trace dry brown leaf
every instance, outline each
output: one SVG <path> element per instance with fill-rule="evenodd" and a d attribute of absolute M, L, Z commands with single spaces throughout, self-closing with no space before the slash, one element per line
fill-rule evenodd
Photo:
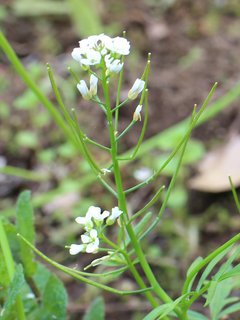
<path fill-rule="evenodd" d="M 229 140 L 220 147 L 214 150 L 207 153 L 202 161 L 198 164 L 197 168 L 200 173 L 189 181 L 189 186 L 194 189 L 201 191 L 216 193 L 231 190 L 231 187 L 227 176 L 231 176 L 233 183 L 234 187 L 240 186 L 240 135 L 232 135 Z"/>

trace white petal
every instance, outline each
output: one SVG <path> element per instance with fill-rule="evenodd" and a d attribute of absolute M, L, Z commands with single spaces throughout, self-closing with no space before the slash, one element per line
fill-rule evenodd
<path fill-rule="evenodd" d="M 92 229 L 90 232 L 90 237 L 93 239 L 97 238 L 98 234 L 96 229 Z"/>
<path fill-rule="evenodd" d="M 80 244 L 81 245 L 76 244 L 72 244 L 70 247 L 69 253 L 72 255 L 75 255 L 84 250 L 84 245 Z"/>
<path fill-rule="evenodd" d="M 84 58 L 81 62 L 83 64 L 88 65 L 92 65 L 99 64 L 101 60 L 101 56 L 100 52 L 93 50 L 88 50 L 86 53 L 87 58 L 85 62 Z"/>
<path fill-rule="evenodd" d="M 90 236 L 86 234 L 82 234 L 84 235 L 81 235 L 81 239 L 84 244 L 91 242 L 92 240 Z"/>
<path fill-rule="evenodd" d="M 134 83 L 132 87 L 129 91 L 128 94 L 128 98 L 132 100 L 136 99 L 139 93 L 143 90 L 145 83 L 145 81 L 137 78 Z"/>
<path fill-rule="evenodd" d="M 110 212 L 106 210 L 102 213 L 102 220 L 109 216 L 110 214 Z"/>
<path fill-rule="evenodd" d="M 96 95 L 97 93 L 97 87 L 98 79 L 95 75 L 91 74 L 90 79 L 90 90 L 92 94 L 92 95 Z"/>
<path fill-rule="evenodd" d="M 77 217 L 75 220 L 78 224 L 83 225 L 87 224 L 86 223 L 86 218 L 84 217 Z"/>
<path fill-rule="evenodd" d="M 83 50 L 80 48 L 74 48 L 72 52 L 72 55 L 73 59 L 77 60 L 75 61 L 81 62 L 82 57 L 81 55 L 83 54 Z"/>
<path fill-rule="evenodd" d="M 91 243 L 87 245 L 86 250 L 87 253 L 96 253 L 98 250 L 98 246 L 95 246 L 95 244 Z"/>
<path fill-rule="evenodd" d="M 142 105 L 138 105 L 133 115 L 133 120 L 136 121 L 140 120 L 141 122 L 141 115 Z"/>
<path fill-rule="evenodd" d="M 91 208 L 90 206 L 86 215 L 87 218 L 88 216 L 91 220 L 92 217 L 96 219 L 96 218 L 100 216 L 101 212 L 101 208 L 99 207 L 91 206 Z"/>
<path fill-rule="evenodd" d="M 114 37 L 111 42 L 106 42 L 106 47 L 111 51 L 117 53 L 121 55 L 128 55 L 130 52 L 130 44 L 128 40 L 122 37 Z"/>
<path fill-rule="evenodd" d="M 92 96 L 88 89 L 86 82 L 83 80 L 81 80 L 77 85 L 78 90 L 79 90 L 82 95 L 83 98 L 87 100 L 89 100 L 91 97 Z"/>
<path fill-rule="evenodd" d="M 112 216 L 111 214 L 112 218 L 116 219 L 124 212 L 122 211 L 116 206 L 117 207 L 112 208 Z"/>

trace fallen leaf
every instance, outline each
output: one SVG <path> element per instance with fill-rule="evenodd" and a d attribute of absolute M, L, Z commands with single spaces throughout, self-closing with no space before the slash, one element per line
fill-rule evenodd
<path fill-rule="evenodd" d="M 197 165 L 197 169 L 199 172 L 196 176 L 189 180 L 189 185 L 192 189 L 196 189 L 196 190 L 215 193 L 227 191 L 232 190 L 229 182 L 228 177 L 231 176 L 234 187 L 240 186 L 240 135 L 232 135 L 222 146 L 215 149 L 207 153 L 201 162 Z"/>

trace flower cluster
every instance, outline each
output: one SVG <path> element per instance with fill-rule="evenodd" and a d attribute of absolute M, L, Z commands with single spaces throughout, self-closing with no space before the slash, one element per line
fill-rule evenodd
<path fill-rule="evenodd" d="M 110 72 L 119 72 L 123 66 L 119 58 L 123 55 L 128 55 L 130 52 L 130 44 L 128 40 L 122 37 L 111 38 L 108 36 L 103 34 L 91 36 L 86 39 L 81 40 L 79 43 L 79 47 L 74 49 L 72 53 L 72 57 L 77 61 L 78 61 L 83 69 L 86 70 L 91 66 L 98 66 L 102 63 L 104 63 L 109 71 Z"/>
<path fill-rule="evenodd" d="M 106 225 L 112 225 L 116 220 L 123 212 L 117 207 L 112 208 L 112 213 L 106 210 L 102 212 L 101 207 L 90 206 L 85 216 L 86 217 L 77 217 L 75 220 L 77 223 L 83 226 L 86 232 L 81 235 L 82 244 L 72 244 L 70 247 L 70 254 L 73 255 L 77 254 L 80 252 L 94 253 L 98 252 L 100 242 L 99 237 L 99 233 L 101 228 L 106 218 Z"/>
<path fill-rule="evenodd" d="M 86 39 L 79 41 L 79 47 L 73 49 L 72 56 L 75 60 L 79 62 L 81 66 L 84 70 L 88 70 L 91 74 L 90 79 L 90 89 L 84 80 L 80 80 L 77 87 L 84 99 L 88 100 L 97 97 L 97 91 L 98 80 L 102 81 L 93 70 L 91 70 L 92 67 L 104 69 L 105 77 L 109 77 L 113 74 L 120 72 L 124 64 L 121 59 L 121 57 L 130 54 L 130 43 L 125 37 L 118 37 L 112 38 L 104 34 L 90 36 Z M 145 81 L 138 78 L 134 83 L 128 94 L 128 100 L 134 100 L 142 92 L 145 86 Z M 133 116 L 133 120 L 136 121 L 141 120 L 141 112 L 142 106 L 140 103 L 136 109 Z"/>

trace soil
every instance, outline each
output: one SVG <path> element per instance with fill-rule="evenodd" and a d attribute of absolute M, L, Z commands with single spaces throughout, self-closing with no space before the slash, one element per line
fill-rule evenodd
<path fill-rule="evenodd" d="M 231 12 L 213 6 L 213 1 L 177 1 L 168 9 L 164 9 L 158 1 L 121 0 L 121 11 L 117 10 L 119 3 L 115 0 L 108 0 L 103 3 L 102 18 L 105 24 L 116 22 L 121 23 L 123 29 L 127 31 L 127 37 L 131 42 L 131 49 L 137 51 L 136 59 L 126 63 L 126 73 L 123 86 L 123 97 L 136 78 L 140 76 L 147 58 L 148 51 L 152 53 L 149 87 L 149 122 L 145 139 L 158 133 L 182 120 L 192 112 L 194 104 L 201 105 L 216 80 L 219 84 L 212 101 L 222 96 L 232 88 L 239 81 L 240 67 L 239 61 L 240 51 L 239 17 Z M 31 17 L 18 17 L 10 10 L 9 16 L 3 25 L 8 39 L 18 55 L 26 65 L 31 60 L 50 61 L 56 68 L 57 72 L 65 74 L 60 61 L 65 54 L 69 54 L 79 40 L 67 16 L 57 17 L 53 16 L 35 19 Z M 199 127 L 194 131 L 193 136 L 205 142 L 207 147 L 214 142 L 222 141 L 234 130 L 239 127 L 239 101 L 235 101 L 224 111 L 206 124 Z M 135 310 L 146 311 L 150 308 L 140 300 L 132 298 L 128 302 L 119 300 L 105 293 L 107 320 L 118 320 L 125 316 L 128 320 Z M 226 208 L 235 212 L 228 193 L 217 195 L 205 194 L 198 192 L 190 191 L 190 195 L 188 207 L 190 214 L 198 216 L 215 202 L 223 203 Z M 24 90 L 23 84 L 11 69 L 5 57 L 1 53 L 0 58 L 0 71 L 12 84 L 12 88 L 4 95 L 4 101 L 11 105 L 20 92 Z M 87 101 L 79 100 L 84 117 L 83 125 L 87 125 L 90 120 L 89 131 L 103 142 L 107 143 L 105 136 L 98 137 L 102 129 L 103 118 L 100 110 L 90 109 Z M 33 170 L 37 163 L 35 151 L 20 152 L 17 158 L 8 152 L 5 142 L 1 142 L 1 155 L 6 157 L 10 164 Z M 78 298 L 84 290 L 82 286 L 68 280 L 67 286 L 69 290 L 70 300 L 68 308 L 71 320 L 79 319 L 89 303 L 78 305 L 73 301 Z M 0 189 L 1 197 L 14 197 L 24 188 L 30 188 L 34 190 L 35 185 L 20 181 L 15 178 L 9 178 L 7 187 Z M 44 32 L 40 27 L 47 23 L 52 35 L 56 37 L 58 45 L 56 61 L 54 55 L 39 46 Z M 207 239 L 215 244 L 230 237 L 230 231 L 224 230 L 218 237 L 212 230 L 201 232 L 203 248 Z M 123 108 L 120 113 L 119 131 L 123 130 L 129 122 L 136 106 L 132 103 L 128 108 Z M 138 129 L 130 131 L 124 142 L 123 150 L 127 150 L 135 144 L 140 128 L 140 124 Z M 126 286 L 133 286 L 131 279 L 127 274 Z M 11 9 L 12 1 L 5 1 L 4 6 Z M 9 124 L 14 131 L 16 124 L 12 118 Z M 47 244 L 41 243 L 43 250 L 47 251 Z M 29 125 L 26 121 L 24 130 Z M 202 307 L 196 304 L 197 309 Z M 117 286 L 121 285 L 116 281 Z"/>

